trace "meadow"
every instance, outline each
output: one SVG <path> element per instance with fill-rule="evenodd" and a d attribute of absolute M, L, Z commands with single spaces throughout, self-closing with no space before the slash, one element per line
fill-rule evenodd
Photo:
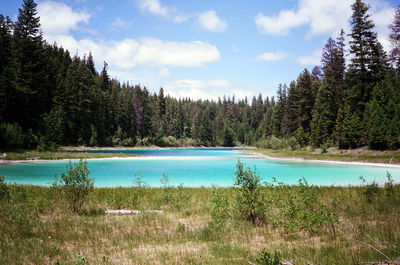
<path fill-rule="evenodd" d="M 362 183 L 357 187 L 319 187 L 308 185 L 305 179 L 295 186 L 288 186 L 278 182 L 266 184 L 257 181 L 257 173 L 243 168 L 241 181 L 233 175 L 233 188 L 185 188 L 181 186 L 171 186 L 166 175 L 161 177 L 162 188 L 149 188 L 141 178 L 137 177 L 132 188 L 94 188 L 88 197 L 79 213 L 72 211 L 67 202 L 62 186 L 50 187 L 12 185 L 0 182 L 0 264 L 296 264 L 368 264 L 372 262 L 385 261 L 396 265 L 400 260 L 400 186 L 393 183 L 389 176 L 387 184 L 381 187 L 373 183 Z M 105 213 L 106 209 L 140 209 L 142 214 L 118 215 Z M 161 214 L 147 213 L 148 209 L 164 210 Z"/>

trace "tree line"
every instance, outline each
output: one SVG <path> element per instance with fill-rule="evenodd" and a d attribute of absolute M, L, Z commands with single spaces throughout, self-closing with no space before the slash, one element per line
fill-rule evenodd
<path fill-rule="evenodd" d="M 123 83 L 109 77 L 108 66 L 105 62 L 101 72 L 97 72 L 91 52 L 81 58 L 56 44 L 49 44 L 43 38 L 34 0 L 24 0 L 16 22 L 0 14 L 0 147 L 7 149 L 23 148 L 54 149 L 59 145 L 121 146 L 150 145 L 198 145 L 211 146 L 258 145 L 273 138 L 291 140 L 297 147 L 312 145 L 318 147 L 336 146 L 340 148 L 354 148 L 368 145 L 374 149 L 400 149 L 400 6 L 395 12 L 395 18 L 391 26 L 389 39 L 393 48 L 388 55 L 379 42 L 368 10 L 369 6 L 360 0 L 356 0 L 352 5 L 351 32 L 346 35 L 343 29 L 336 38 L 329 37 L 323 49 L 321 64 L 310 71 L 306 69 L 288 85 L 279 85 L 276 97 L 264 97 L 260 94 L 250 100 L 226 96 L 217 100 L 195 100 L 188 98 L 177 99 L 165 95 L 162 87 L 158 93 L 150 93 L 145 86 Z M 344 49 L 348 37 L 349 51 Z M 346 55 L 350 61 L 346 65 Z"/>

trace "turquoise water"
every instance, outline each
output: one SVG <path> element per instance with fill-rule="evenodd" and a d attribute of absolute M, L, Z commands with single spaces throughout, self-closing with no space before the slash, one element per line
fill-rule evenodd
<path fill-rule="evenodd" d="M 88 160 L 88 166 L 91 172 L 91 176 L 95 178 L 95 186 L 102 187 L 133 186 L 134 174 L 140 174 L 145 182 L 154 187 L 160 186 L 160 179 L 163 172 L 167 173 L 171 184 L 175 185 L 182 184 L 189 187 L 209 186 L 213 185 L 222 186 L 232 186 L 236 163 L 238 158 L 252 168 L 256 167 L 264 181 L 271 181 L 273 176 L 286 184 L 297 184 L 299 178 L 305 177 L 310 184 L 334 186 L 360 185 L 359 175 L 363 176 L 369 181 L 375 180 L 382 185 L 386 180 L 386 172 L 390 171 L 396 183 L 400 183 L 400 168 L 392 168 L 336 164 L 293 162 L 263 159 L 259 156 L 243 154 L 236 150 L 226 149 L 222 150 L 198 149 L 175 150 L 141 150 L 143 157 L 133 158 L 111 159 Z M 6 176 L 6 181 L 12 183 L 43 185 L 50 185 L 54 180 L 55 174 L 60 175 L 65 169 L 66 161 L 49 161 L 47 162 L 0 164 L 0 175 Z M 128 151 L 115 150 L 119 153 Z"/>

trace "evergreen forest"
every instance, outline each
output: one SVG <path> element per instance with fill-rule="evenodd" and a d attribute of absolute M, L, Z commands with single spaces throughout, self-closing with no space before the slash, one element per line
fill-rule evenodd
<path fill-rule="evenodd" d="M 321 64 L 310 70 L 304 69 L 291 84 L 280 84 L 274 97 L 263 97 L 260 93 L 257 97 L 240 99 L 228 95 L 216 101 L 185 98 L 178 99 L 167 96 L 161 87 L 158 93 L 152 93 L 144 86 L 137 84 L 122 83 L 108 75 L 108 66 L 105 61 L 100 73 L 96 70 L 92 53 L 87 54 L 81 58 L 55 43 L 47 43 L 41 31 L 35 0 L 24 0 L 15 22 L 8 17 L 0 14 L 0 147 L 5 150 L 20 149 L 54 150 L 60 145 L 117 146 L 217 146 L 256 145 L 266 147 L 273 141 L 287 144 L 293 149 L 305 146 L 326 147 L 335 146 L 342 149 L 356 148 L 366 146 L 376 150 L 400 149 L 400 5 L 395 12 L 389 38 L 392 48 L 391 52 L 386 52 L 377 37 L 367 3 L 357 0 L 352 4 L 351 32 L 343 32 L 327 40 L 321 55 Z"/>

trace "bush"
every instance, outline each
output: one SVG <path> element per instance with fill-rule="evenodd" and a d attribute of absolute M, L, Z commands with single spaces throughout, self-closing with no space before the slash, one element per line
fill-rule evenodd
<path fill-rule="evenodd" d="M 256 259 L 257 264 L 262 265 L 282 265 L 280 253 L 279 251 L 275 251 L 273 255 L 269 253 L 266 249 L 264 249 L 259 252 L 259 255 Z"/>
<path fill-rule="evenodd" d="M 0 176 L 0 202 L 5 201 L 7 201 L 9 198 L 9 189 L 6 183 L 5 182 L 5 178 L 4 176 Z"/>
<path fill-rule="evenodd" d="M 33 228 L 38 224 L 38 215 L 35 209 L 33 201 L 33 196 L 29 193 L 27 191 L 25 187 L 18 186 L 14 185 L 8 185 L 4 183 L 4 177 L 3 180 L 0 180 L 0 192 L 2 192 L 2 198 L 0 201 L 0 233 L 4 232 L 7 233 L 13 233 L 31 235 Z"/>
<path fill-rule="evenodd" d="M 87 162 L 81 159 L 78 164 L 72 165 L 71 160 L 66 166 L 66 172 L 61 173 L 61 179 L 58 185 L 56 180 L 53 187 L 61 189 L 66 198 L 70 208 L 76 213 L 80 213 L 83 204 L 86 199 L 94 189 L 94 179 L 89 177 L 90 172 L 87 166 Z"/>
<path fill-rule="evenodd" d="M 143 179 L 143 178 L 140 173 L 138 173 L 134 175 L 134 186 L 135 188 L 133 193 L 130 197 L 130 201 L 132 205 L 133 206 L 137 206 L 142 203 L 143 203 L 144 199 L 145 198 L 149 196 L 147 196 L 148 194 L 149 186 Z"/>
<path fill-rule="evenodd" d="M 377 200 L 378 196 L 379 198 L 380 190 L 378 184 L 374 181 L 371 183 L 367 184 L 366 180 L 361 176 L 360 175 L 360 180 L 363 182 L 364 186 L 363 194 L 365 197 L 368 203 L 371 203 Z"/>
<path fill-rule="evenodd" d="M 329 208 L 320 202 L 318 194 L 318 187 L 308 185 L 307 181 L 303 178 L 299 180 L 299 186 L 295 187 L 286 186 L 282 183 L 278 183 L 278 187 L 273 191 L 272 199 L 277 209 L 277 216 L 275 216 L 276 223 L 284 228 L 286 233 L 290 233 L 298 231 L 304 231 L 312 235 L 319 234 L 325 226 L 331 227 L 334 237 L 335 235 L 335 226 L 338 222 L 338 216 Z"/>
<path fill-rule="evenodd" d="M 173 136 L 163 136 L 161 140 L 161 143 L 158 144 L 164 146 L 169 146 L 176 147 L 180 145 L 177 139 Z"/>
<path fill-rule="evenodd" d="M 301 148 L 298 142 L 295 137 L 285 138 L 278 138 L 274 136 L 270 136 L 270 137 L 265 138 L 255 144 L 257 145 L 255 146 L 268 149 L 279 150 L 284 149 L 297 150 Z"/>
<path fill-rule="evenodd" d="M 173 189 L 174 187 L 169 184 L 169 178 L 167 174 L 168 173 L 163 172 L 160 181 L 162 185 L 163 194 L 162 197 L 162 201 L 167 204 L 171 203 L 173 200 Z"/>
<path fill-rule="evenodd" d="M 150 138 L 146 137 L 142 138 L 138 138 L 137 141 L 136 145 L 139 146 L 149 146 L 151 145 L 151 141 Z"/>
<path fill-rule="evenodd" d="M 230 213 L 230 207 L 227 196 L 223 194 L 221 189 L 217 188 L 213 188 L 212 195 L 211 199 L 208 205 L 209 211 L 210 209 L 211 219 L 211 225 L 217 228 L 221 228 L 223 229 L 227 228 L 229 224 L 229 220 L 231 216 Z"/>
<path fill-rule="evenodd" d="M 393 178 L 389 172 L 388 171 L 386 175 L 387 179 L 387 180 L 384 185 L 385 189 L 385 193 L 388 198 L 393 200 L 396 199 L 393 182 Z"/>
<path fill-rule="evenodd" d="M 235 173 L 234 185 L 240 188 L 239 189 L 236 199 L 236 206 L 239 213 L 243 218 L 251 220 L 254 225 L 256 222 L 264 219 L 267 208 L 262 197 L 261 189 L 262 185 L 260 176 L 256 171 L 252 171 L 248 166 L 245 170 L 244 168 L 244 164 L 239 160 L 236 165 L 237 170 Z"/>
<path fill-rule="evenodd" d="M 24 140 L 24 135 L 21 128 L 18 123 L 3 123 L 1 124 L 0 125 L 0 146 L 2 146 L 6 148 L 19 148 L 23 146 Z"/>

